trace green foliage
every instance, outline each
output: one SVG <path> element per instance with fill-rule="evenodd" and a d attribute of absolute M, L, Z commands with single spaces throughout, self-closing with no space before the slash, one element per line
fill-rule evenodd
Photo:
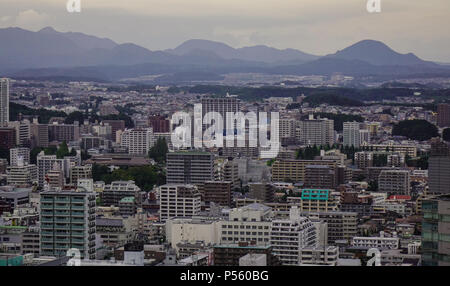
<path fill-rule="evenodd" d="M 428 154 L 424 154 L 416 158 L 410 158 L 408 155 L 405 159 L 405 161 L 408 167 L 412 167 L 419 168 L 423 170 L 429 169 L 428 168 L 428 162 L 429 156 Z"/>
<path fill-rule="evenodd" d="M 336 149 L 340 146 L 337 144 L 335 144 L 331 146 L 329 145 L 325 145 L 315 146 L 317 145 L 312 146 L 308 146 L 304 148 L 297 150 L 296 158 L 298 159 L 309 160 L 313 160 L 315 156 L 319 156 L 320 155 L 320 151 L 323 150 L 328 151 L 334 149 Z"/>
<path fill-rule="evenodd" d="M 322 104 L 325 104 L 341 106 L 362 106 L 365 104 L 364 103 L 358 100 L 353 99 L 338 95 L 330 93 L 314 93 L 304 99 L 304 102 L 308 103 L 312 106 L 318 106 Z"/>
<path fill-rule="evenodd" d="M 150 158 L 151 158 L 157 162 L 157 163 L 161 163 L 165 162 L 166 158 L 166 155 L 168 151 L 168 147 L 165 138 L 158 138 L 158 139 L 155 145 L 150 149 L 148 154 Z"/>
<path fill-rule="evenodd" d="M 233 86 L 211 85 L 196 85 L 198 86 L 183 88 L 190 93 L 208 94 L 223 96 L 227 93 L 239 95 L 240 99 L 248 101 L 259 101 L 269 97 L 290 97 L 295 98 L 303 93 L 306 97 L 318 95 L 337 96 L 339 97 L 331 100 L 337 99 L 338 103 L 342 100 L 344 104 L 350 103 L 345 99 L 351 99 L 356 101 L 350 101 L 351 104 L 363 101 L 371 101 L 394 100 L 398 97 L 412 97 L 414 91 L 421 92 L 423 97 L 440 97 L 445 98 L 450 96 L 450 89 L 421 89 L 399 88 L 368 88 L 364 89 L 333 87 L 321 87 L 317 88 L 305 87 L 286 88 L 284 87 L 265 86 L 257 88 Z"/>
<path fill-rule="evenodd" d="M 66 112 L 49 110 L 41 108 L 42 109 L 33 109 L 23 105 L 12 102 L 10 102 L 10 120 L 13 121 L 17 120 L 19 113 L 20 113 L 24 115 L 30 115 L 38 117 L 40 123 L 46 124 L 48 123 L 50 118 L 53 117 L 65 117 L 67 116 Z"/>
<path fill-rule="evenodd" d="M 267 166 L 269 166 L 269 167 L 273 165 L 273 164 L 276 160 L 277 159 L 273 158 L 271 159 L 266 162 Z"/>
<path fill-rule="evenodd" d="M 147 166 L 123 168 L 118 169 L 110 172 L 108 167 L 102 165 L 94 164 L 93 166 L 92 173 L 94 181 L 103 181 L 107 184 L 109 184 L 113 181 L 126 180 L 131 180 L 135 181 L 136 185 L 140 187 L 144 191 L 149 191 L 156 185 L 161 185 L 165 183 L 165 176 L 160 168 L 153 166 Z"/>
<path fill-rule="evenodd" d="M 67 124 L 73 124 L 75 120 L 79 122 L 79 124 L 83 124 L 85 117 L 85 116 L 82 112 L 78 111 L 76 111 L 71 113 L 66 117 L 65 122 Z"/>
<path fill-rule="evenodd" d="M 37 162 L 37 155 L 42 151 L 44 151 L 44 154 L 47 155 L 55 155 L 57 151 L 57 148 L 54 146 L 49 146 L 48 148 L 44 148 L 38 147 L 33 148 L 30 152 L 30 163 L 32 164 L 36 164 Z"/>
<path fill-rule="evenodd" d="M 404 136 L 410 139 L 415 140 L 423 141 L 428 140 L 434 137 L 439 137 L 438 129 L 436 126 L 425 120 L 406 120 L 400 122 L 393 127 L 392 134 L 397 135 Z"/>
<path fill-rule="evenodd" d="M 64 140 L 59 146 L 58 150 L 56 151 L 56 155 L 58 159 L 62 159 L 66 156 L 72 155 L 71 154 L 69 151 L 67 143 Z M 76 156 L 76 151 L 75 154 Z"/>
<path fill-rule="evenodd" d="M 310 160 L 314 159 L 315 156 L 319 156 L 320 155 L 320 151 L 322 147 L 323 146 L 319 146 L 313 145 L 315 146 L 309 146 L 305 148 L 298 150 L 297 157 L 297 159 Z"/>
<path fill-rule="evenodd" d="M 340 149 L 341 153 L 346 154 L 347 156 L 347 158 L 351 158 L 354 164 L 354 154 L 357 152 L 361 151 L 363 149 L 357 148 L 356 149 L 353 145 L 351 146 L 346 146 L 340 145 Z"/>
<path fill-rule="evenodd" d="M 99 121 L 104 120 L 122 120 L 125 122 L 125 126 L 128 128 L 134 128 L 134 123 L 130 116 L 127 116 L 129 115 L 123 113 L 119 113 L 118 115 L 113 114 L 105 116 L 98 117 Z"/>

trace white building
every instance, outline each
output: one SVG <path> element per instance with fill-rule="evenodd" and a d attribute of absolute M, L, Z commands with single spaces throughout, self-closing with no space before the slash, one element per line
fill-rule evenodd
<path fill-rule="evenodd" d="M 339 251 L 338 247 L 334 246 L 326 246 L 322 247 L 305 247 L 300 250 L 300 265 L 303 266 L 307 265 L 310 266 L 336 266 L 338 261 Z"/>
<path fill-rule="evenodd" d="M 228 221 L 220 221 L 221 229 L 221 235 L 220 240 L 221 244 L 235 244 L 241 242 L 253 242 L 257 245 L 266 245 L 270 243 L 271 228 L 272 224 L 271 220 L 273 216 L 271 208 L 264 205 L 255 203 L 243 207 L 232 209 L 229 213 L 229 217 Z"/>
<path fill-rule="evenodd" d="M 353 146 L 356 148 L 358 148 L 365 143 L 366 144 L 370 143 L 370 134 L 369 130 L 363 129 L 360 128 L 361 123 L 357 122 L 344 122 L 343 127 L 343 145 L 346 146 Z"/>
<path fill-rule="evenodd" d="M 160 220 L 164 222 L 165 221 L 170 218 L 183 217 L 191 217 L 199 214 L 201 210 L 201 195 L 196 186 L 187 184 L 167 184 L 159 187 L 160 201 Z"/>
<path fill-rule="evenodd" d="M 28 148 L 13 148 L 11 149 L 10 150 L 10 166 L 17 166 L 19 160 L 22 160 L 23 164 L 29 164 L 30 162 L 30 149 Z"/>
<path fill-rule="evenodd" d="M 367 248 L 376 248 L 380 250 L 391 249 L 398 249 L 399 245 L 399 238 L 395 235 L 392 237 L 385 237 L 384 232 L 380 232 L 380 236 L 378 237 L 353 237 L 351 243 L 352 246 Z"/>
<path fill-rule="evenodd" d="M 68 172 L 70 165 L 70 160 L 64 159 L 57 159 L 56 155 L 45 155 L 43 150 L 42 152 L 38 154 L 37 158 L 38 178 L 38 183 L 40 187 L 44 187 L 45 177 L 53 168 L 55 163 L 57 163 L 63 172 L 65 176 Z"/>
<path fill-rule="evenodd" d="M 292 265 L 296 266 L 301 264 L 300 255 L 302 247 L 303 248 L 316 246 L 317 242 L 317 231 L 313 223 L 308 218 L 300 216 L 299 209 L 295 206 L 293 206 L 290 211 L 290 215 L 289 219 L 281 220 L 273 220 L 272 223 L 270 243 L 273 248 L 273 254 L 277 256 L 283 265 Z"/>
<path fill-rule="evenodd" d="M 37 182 L 38 178 L 38 172 L 36 164 L 25 164 L 19 159 L 18 163 L 15 165 L 7 168 L 7 181 L 8 185 L 19 186 L 28 186 L 32 185 Z"/>
<path fill-rule="evenodd" d="M 127 129 L 122 132 L 121 137 L 121 143 L 120 141 L 121 146 L 127 148 L 129 154 L 139 154 L 137 155 L 147 154 L 151 147 L 152 142 L 154 142 L 153 137 L 153 128 L 147 128 L 145 129 Z"/>
<path fill-rule="evenodd" d="M 214 220 L 195 218 L 196 219 L 186 218 L 168 218 L 165 224 L 166 234 L 166 238 L 167 242 L 171 244 L 171 247 L 175 249 L 178 253 L 178 249 L 177 245 L 180 243 L 195 243 L 200 241 L 207 245 L 212 245 L 220 243 L 220 224 L 219 220 Z"/>

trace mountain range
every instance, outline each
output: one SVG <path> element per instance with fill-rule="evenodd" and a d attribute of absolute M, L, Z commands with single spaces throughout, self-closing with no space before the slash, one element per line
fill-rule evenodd
<path fill-rule="evenodd" d="M 119 44 L 112 40 L 74 32 L 58 32 L 49 26 L 37 32 L 16 28 L 5 28 L 0 30 L 0 73 L 7 76 L 19 78 L 62 77 L 74 78 L 79 77 L 103 80 L 113 80 L 148 75 L 163 75 L 163 80 L 176 82 L 179 74 L 183 78 L 206 79 L 216 79 L 227 73 L 239 72 L 243 73 L 254 72 L 270 74 L 313 75 L 328 75 L 340 73 L 357 77 L 378 77 L 399 78 L 411 76 L 427 77 L 442 76 L 450 77 L 450 66 L 423 60 L 411 53 L 405 54 L 397 53 L 382 42 L 371 40 L 363 40 L 333 54 L 322 56 L 314 55 L 293 49 L 278 49 L 261 45 L 235 49 L 223 43 L 198 39 L 188 40 L 175 48 L 161 51 L 151 51 L 145 48 L 131 43 Z"/>

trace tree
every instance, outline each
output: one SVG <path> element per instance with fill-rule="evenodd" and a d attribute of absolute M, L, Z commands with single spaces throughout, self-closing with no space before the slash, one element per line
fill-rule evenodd
<path fill-rule="evenodd" d="M 92 177 L 94 181 L 99 181 L 103 180 L 104 176 L 110 173 L 109 168 L 106 166 L 105 165 L 93 164 L 92 169 Z"/>
<path fill-rule="evenodd" d="M 276 160 L 277 159 L 273 158 L 269 160 L 268 160 L 266 164 L 268 165 L 266 166 L 270 166 L 269 167 L 273 165 L 273 164 Z"/>
<path fill-rule="evenodd" d="M 79 111 L 75 111 L 71 113 L 66 117 L 65 122 L 67 124 L 72 124 L 75 122 L 73 121 L 77 121 L 81 124 L 83 123 L 85 118 L 83 113 Z"/>
<path fill-rule="evenodd" d="M 165 138 L 158 138 L 158 139 L 155 145 L 150 150 L 148 154 L 148 156 L 154 160 L 158 163 L 162 163 L 165 162 L 166 158 L 166 154 L 168 153 L 168 147 Z"/>
<path fill-rule="evenodd" d="M 70 154 L 67 144 L 64 140 L 59 146 L 58 150 L 56 151 L 56 155 L 58 159 L 61 159 Z"/>
<path fill-rule="evenodd" d="M 30 163 L 32 164 L 36 164 L 37 162 L 37 155 L 42 151 L 44 151 L 44 154 L 47 155 L 55 155 L 57 151 L 57 148 L 54 146 L 50 146 L 46 148 L 37 147 L 33 148 L 30 153 Z"/>
<path fill-rule="evenodd" d="M 413 140 L 423 141 L 428 140 L 434 137 L 439 137 L 438 129 L 435 125 L 425 120 L 405 120 L 401 121 L 393 127 L 392 134 L 393 135 L 405 136 L 406 137 Z"/>

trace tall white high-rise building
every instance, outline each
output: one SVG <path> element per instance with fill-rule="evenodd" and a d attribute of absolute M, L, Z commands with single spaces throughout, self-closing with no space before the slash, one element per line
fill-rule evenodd
<path fill-rule="evenodd" d="M 45 155 L 43 150 L 37 157 L 38 177 L 38 183 L 40 187 L 43 187 L 46 179 L 46 175 L 53 169 L 55 163 L 57 163 L 59 167 L 64 173 L 64 174 L 68 173 L 68 171 L 70 164 L 70 159 L 57 159 L 57 155 Z"/>
<path fill-rule="evenodd" d="M 160 220 L 164 222 L 169 218 L 184 217 L 191 217 L 199 214 L 201 210 L 201 194 L 198 190 L 194 185 L 186 184 L 168 184 L 160 186 L 159 192 L 160 190 Z"/>
<path fill-rule="evenodd" d="M 151 144 L 154 142 L 153 137 L 153 128 L 147 128 L 145 129 L 128 129 L 124 131 L 121 135 L 121 146 L 128 148 L 128 154 L 147 154 L 150 149 L 153 145 Z"/>
<path fill-rule="evenodd" d="M 3 79 L 0 79 L 0 127 L 6 127 L 8 126 L 9 118 L 9 79 L 5 78 L 1 78 Z"/>
<path fill-rule="evenodd" d="M 28 148 L 13 148 L 11 149 L 10 150 L 10 166 L 17 166 L 20 159 L 25 164 L 29 164 L 30 162 L 30 149 Z"/>
<path fill-rule="evenodd" d="M 300 210 L 295 206 L 293 206 L 290 211 L 289 219 L 273 220 L 271 229 L 270 242 L 273 248 L 273 254 L 277 256 L 283 265 L 299 266 L 301 262 L 301 249 L 308 247 L 313 247 L 317 245 L 317 230 L 312 221 L 308 218 L 300 216 Z"/>
<path fill-rule="evenodd" d="M 355 148 L 359 148 L 362 144 L 366 143 L 370 143 L 370 134 L 369 130 L 365 129 L 361 129 L 361 124 L 358 122 L 344 122 L 343 127 L 343 145 L 346 146 L 354 146 Z"/>

